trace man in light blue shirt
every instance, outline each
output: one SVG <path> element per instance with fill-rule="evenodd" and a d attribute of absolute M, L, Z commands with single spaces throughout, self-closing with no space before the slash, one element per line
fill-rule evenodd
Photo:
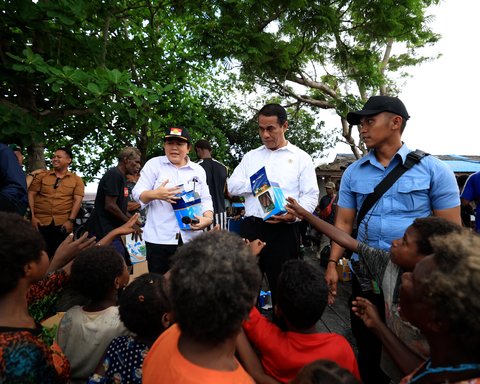
<path fill-rule="evenodd" d="M 454 174 L 444 163 L 432 156 L 427 156 L 403 174 L 380 198 L 367 213 L 358 227 L 357 239 L 373 247 L 388 250 L 393 240 L 403 237 L 405 231 L 415 218 L 433 215 L 441 217 L 461 225 L 459 193 Z M 335 226 L 351 234 L 355 220 L 364 200 L 385 177 L 401 162 L 405 162 L 407 155 L 411 150 L 402 142 L 401 137 L 409 116 L 403 102 L 396 97 L 374 96 L 367 101 L 362 110 L 348 113 L 347 120 L 352 125 L 358 125 L 361 137 L 370 153 L 348 167 L 341 181 Z M 359 351 L 359 365 L 363 383 L 378 383 L 387 382 L 378 372 L 381 344 L 375 352 L 371 349 L 375 341 L 366 329 L 358 329 L 355 316 L 352 316 L 352 327 Z M 352 284 L 352 296 L 365 296 L 376 303 L 380 310 L 384 309 L 381 296 L 370 292 L 374 286 L 367 276 L 354 276 Z M 330 289 L 329 301 L 334 302 L 338 277 L 335 263 L 343 255 L 344 249 L 334 243 L 326 273 L 326 279 Z"/>

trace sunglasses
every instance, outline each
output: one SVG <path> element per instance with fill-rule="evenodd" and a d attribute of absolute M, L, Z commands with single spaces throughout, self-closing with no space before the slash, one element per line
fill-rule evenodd
<path fill-rule="evenodd" d="M 55 182 L 53 186 L 53 189 L 57 189 L 60 183 L 61 179 L 62 178 L 57 177 Z"/>

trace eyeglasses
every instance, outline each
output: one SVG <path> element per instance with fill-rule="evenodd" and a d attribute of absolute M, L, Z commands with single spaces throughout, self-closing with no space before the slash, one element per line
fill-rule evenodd
<path fill-rule="evenodd" d="M 55 182 L 53 186 L 53 189 L 57 189 L 60 183 L 61 179 L 62 178 L 57 177 Z"/>

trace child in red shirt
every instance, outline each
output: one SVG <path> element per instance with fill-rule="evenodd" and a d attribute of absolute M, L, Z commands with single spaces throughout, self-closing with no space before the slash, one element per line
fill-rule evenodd
<path fill-rule="evenodd" d="M 323 276 L 318 269 L 302 260 L 289 260 L 283 266 L 278 281 L 278 303 L 275 307 L 276 316 L 285 320 L 288 330 L 284 331 L 261 315 L 256 308 L 252 309 L 248 319 L 243 323 L 243 328 L 248 338 L 260 352 L 262 364 L 267 374 L 284 383 L 290 382 L 304 365 L 319 359 L 330 360 L 351 372 L 356 378 L 360 380 L 357 363 L 353 350 L 348 342 L 343 336 L 332 333 L 317 333 L 315 326 L 320 319 L 327 304 L 328 290 Z"/>

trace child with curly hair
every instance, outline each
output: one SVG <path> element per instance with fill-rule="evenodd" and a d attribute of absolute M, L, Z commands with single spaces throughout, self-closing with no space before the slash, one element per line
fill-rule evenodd
<path fill-rule="evenodd" d="M 100 383 L 142 383 L 142 368 L 144 359 L 153 343 L 162 332 L 172 324 L 171 306 L 167 293 L 166 280 L 161 274 L 148 273 L 138 277 L 129 285 L 125 289 L 119 299 L 119 308 L 120 318 L 126 326 L 136 336 L 118 336 L 110 344 L 102 360 L 89 380 L 89 384 Z"/>
<path fill-rule="evenodd" d="M 237 236 L 225 231 L 210 231 L 197 237 L 177 250 L 170 276 L 170 296 L 176 323 L 161 335 L 153 345 L 145 360 L 143 370 L 143 383 L 212 384 L 232 383 L 243 384 L 253 384 L 253 380 L 241 366 L 235 356 L 235 345 L 237 336 L 240 332 L 242 321 L 247 317 L 260 287 L 261 277 L 257 264 L 243 241 Z"/>
<path fill-rule="evenodd" d="M 117 303 L 117 293 L 129 283 L 129 273 L 123 257 L 111 246 L 99 246 L 85 250 L 79 254 L 73 263 L 71 270 L 71 286 L 91 301 L 85 306 L 74 306 L 66 312 L 60 323 L 57 334 L 57 341 L 71 363 L 71 383 L 85 383 L 93 372 L 101 357 L 110 343 L 115 337 L 129 334 L 119 315 Z"/>

